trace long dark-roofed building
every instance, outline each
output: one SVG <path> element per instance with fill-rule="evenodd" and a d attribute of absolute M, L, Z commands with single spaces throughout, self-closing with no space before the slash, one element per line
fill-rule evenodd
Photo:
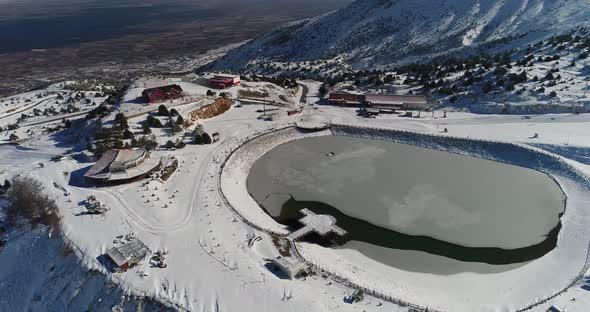
<path fill-rule="evenodd" d="M 143 178 L 158 169 L 160 165 L 160 158 L 143 149 L 123 149 L 119 150 L 113 149 L 108 151 L 86 172 L 84 176 L 88 181 L 104 183 L 110 183 L 114 184 L 125 183 Z"/>
<path fill-rule="evenodd" d="M 407 94 L 403 95 L 389 94 L 367 94 L 356 92 L 337 91 L 329 94 L 328 103 L 332 105 L 345 106 L 366 106 L 364 107 L 387 109 L 425 110 L 431 107 L 427 100 L 426 96 L 422 95 L 415 95 Z"/>
<path fill-rule="evenodd" d="M 173 85 L 169 85 L 152 88 L 146 89 L 142 92 L 142 97 L 145 102 L 150 103 L 157 103 L 162 102 L 167 100 L 171 100 L 183 97 L 183 90 L 180 86 L 176 84 L 171 84 Z"/>
<path fill-rule="evenodd" d="M 426 96 L 422 95 L 405 95 L 383 94 L 367 94 L 365 97 L 365 104 L 369 107 L 379 108 L 396 109 L 426 109 L 430 107 L 427 101 Z"/>
<path fill-rule="evenodd" d="M 365 95 L 357 92 L 337 91 L 339 92 L 333 92 L 329 94 L 328 100 L 329 104 L 343 106 L 357 106 L 363 104 Z"/>

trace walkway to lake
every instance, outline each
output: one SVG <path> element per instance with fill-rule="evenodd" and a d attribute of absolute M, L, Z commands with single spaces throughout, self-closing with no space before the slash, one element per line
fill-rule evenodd
<path fill-rule="evenodd" d="M 322 236 L 325 236 L 332 232 L 338 235 L 343 236 L 347 234 L 345 230 L 337 226 L 336 225 L 336 220 L 333 216 L 327 215 L 318 215 L 309 210 L 310 209 L 305 208 L 299 212 L 306 215 L 298 221 L 305 225 L 304 227 L 290 234 L 289 237 L 294 240 L 296 240 L 312 232 L 314 232 Z"/>

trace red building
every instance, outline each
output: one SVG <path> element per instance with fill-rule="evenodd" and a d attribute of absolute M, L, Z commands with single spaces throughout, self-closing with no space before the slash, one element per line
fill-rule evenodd
<path fill-rule="evenodd" d="M 170 85 L 146 89 L 142 92 L 142 97 L 146 103 L 157 103 L 165 101 L 183 97 L 183 90 L 178 84 Z"/>
<path fill-rule="evenodd" d="M 213 77 L 208 80 L 208 82 L 212 87 L 220 89 L 224 89 L 230 87 L 239 85 L 241 81 L 240 76 L 232 75 L 214 75 Z"/>
<path fill-rule="evenodd" d="M 337 92 L 333 92 L 329 94 L 328 100 L 329 104 L 334 105 L 345 105 L 343 106 L 352 105 L 359 105 L 364 102 L 365 95 L 359 93 Z"/>

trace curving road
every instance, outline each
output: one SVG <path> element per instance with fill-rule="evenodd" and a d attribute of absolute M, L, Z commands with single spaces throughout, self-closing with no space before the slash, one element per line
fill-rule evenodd
<path fill-rule="evenodd" d="M 207 174 L 210 168 L 210 164 L 214 161 L 215 156 L 223 153 L 228 148 L 227 144 L 231 144 L 239 134 L 243 134 L 253 127 L 250 123 L 236 123 L 231 126 L 222 133 L 223 139 L 219 141 L 216 147 L 208 151 L 199 163 L 195 177 L 196 182 L 192 192 L 191 199 L 186 207 L 182 216 L 177 220 L 168 224 L 156 224 L 158 221 L 152 221 L 145 217 L 143 213 L 134 208 L 134 205 L 129 204 L 125 198 L 125 188 L 116 190 L 108 189 L 97 191 L 108 196 L 120 204 L 125 214 L 142 229 L 153 234 L 160 234 L 166 232 L 176 231 L 180 229 L 190 221 L 197 206 L 201 205 L 200 198 L 206 184 Z"/>

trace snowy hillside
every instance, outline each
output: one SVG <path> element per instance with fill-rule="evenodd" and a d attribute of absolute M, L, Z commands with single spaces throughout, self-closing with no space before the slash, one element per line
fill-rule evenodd
<path fill-rule="evenodd" d="M 116 286 L 105 276 L 99 273 L 85 270 L 79 262 L 78 258 L 69 247 L 64 246 L 61 238 L 49 238 L 46 229 L 42 227 L 32 230 L 26 227 L 9 230 L 7 236 L 8 242 L 4 249 L 0 249 L 0 286 L 0 311 L 145 311 L 172 311 L 176 310 L 149 299 L 131 296 Z"/>
<path fill-rule="evenodd" d="M 421 63 L 415 63 L 398 67 L 394 70 L 348 71 L 325 77 L 324 89 L 328 91 L 343 89 L 362 91 L 383 90 L 390 92 L 399 92 L 412 91 L 428 95 L 432 103 L 440 107 L 448 107 L 464 109 L 479 113 L 505 113 L 516 114 L 539 113 L 575 113 L 590 112 L 589 84 L 590 60 L 588 54 L 590 47 L 590 35 L 587 29 L 579 29 L 564 35 L 558 35 L 523 48 L 495 54 L 484 53 L 462 58 L 444 57 Z"/>
<path fill-rule="evenodd" d="M 285 25 L 232 51 L 216 64 L 216 68 L 231 69 L 258 69 L 270 60 L 281 62 L 298 62 L 314 60 L 329 60 L 333 67 L 343 69 L 350 66 L 354 69 L 364 69 L 372 67 L 386 67 L 451 52 L 459 53 L 465 51 L 477 52 L 481 49 L 519 47 L 577 27 L 588 25 L 590 18 L 590 0 L 358 0 L 347 7 L 318 17 Z"/>

